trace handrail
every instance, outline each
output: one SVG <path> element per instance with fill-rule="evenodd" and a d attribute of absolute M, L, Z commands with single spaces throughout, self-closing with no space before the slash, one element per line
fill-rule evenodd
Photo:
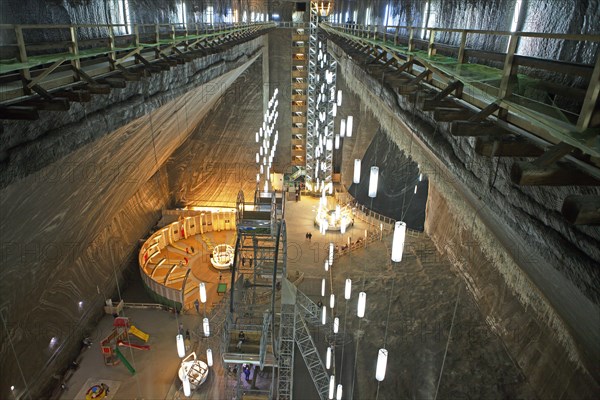
<path fill-rule="evenodd" d="M 593 156 L 600 157 L 600 146 L 595 139 L 600 131 L 589 126 L 600 88 L 599 80 L 593 78 L 600 73 L 600 57 L 596 58 L 594 65 L 576 64 L 554 60 L 538 59 L 517 54 L 518 40 L 524 37 L 531 37 L 561 40 L 580 40 L 600 43 L 600 35 L 550 34 L 530 32 L 514 32 L 440 28 L 394 27 L 393 32 L 381 31 L 379 26 L 368 26 L 324 23 L 320 26 L 330 34 L 354 41 L 371 48 L 377 48 L 399 61 L 412 61 L 422 66 L 414 70 L 418 73 L 428 70 L 437 76 L 428 78 L 427 83 L 441 90 L 457 80 L 467 89 L 455 97 L 476 109 L 482 109 L 493 103 L 498 103 L 497 117 L 553 143 L 563 141 Z M 468 63 L 466 53 L 485 59 L 481 51 L 467 48 L 468 34 L 483 34 L 509 36 L 507 53 L 489 53 L 500 56 L 503 68 L 495 68 L 483 63 Z M 579 79 L 591 77 L 584 90 L 554 83 L 554 89 L 544 80 L 516 73 L 520 63 L 551 72 L 556 72 Z M 559 108 L 556 104 L 543 101 L 552 90 L 561 90 L 571 105 L 580 106 L 579 113 Z M 461 33 L 460 46 L 436 43 L 436 32 Z M 537 99 L 524 91 L 518 94 L 517 79 L 525 87 L 535 88 Z M 437 54 L 437 49 L 451 51 L 451 56 Z M 423 41 L 414 36 L 421 31 L 426 31 Z M 400 28 L 409 29 L 408 36 L 399 34 Z M 571 94 L 579 89 L 581 95 Z M 403 72 L 411 72 L 409 68 Z"/>
<path fill-rule="evenodd" d="M 14 53 L 4 51 L 0 57 L 0 76 L 4 76 L 5 83 L 0 90 L 0 102 L 8 103 L 20 97 L 35 94 L 32 89 L 48 98 L 47 91 L 63 87 L 79 81 L 90 82 L 90 78 L 106 75 L 113 71 L 122 72 L 124 67 L 132 66 L 139 61 L 133 57 L 144 56 L 151 62 L 162 62 L 174 52 L 175 56 L 182 57 L 203 48 L 218 45 L 221 41 L 235 39 L 238 35 L 249 34 L 275 27 L 275 23 L 257 23 L 243 24 L 232 24 L 203 25 L 163 24 L 72 24 L 42 25 L 20 24 L 0 24 L 0 30 L 14 30 L 15 43 L 5 43 L 4 48 L 14 48 Z M 26 30 L 69 30 L 63 34 L 67 40 L 28 42 Z M 89 35 L 82 35 L 79 29 L 100 29 Z M 65 78 L 64 70 L 69 62 L 73 71 Z M 114 34 L 124 29 L 128 30 L 127 34 Z"/>

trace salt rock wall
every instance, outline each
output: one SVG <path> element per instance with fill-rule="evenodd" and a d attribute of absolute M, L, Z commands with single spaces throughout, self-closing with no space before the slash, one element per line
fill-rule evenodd
<path fill-rule="evenodd" d="M 335 13 L 341 12 L 345 23 L 347 11 L 351 19 L 353 10 L 358 10 L 357 24 L 365 24 L 366 10 L 370 8 L 371 24 L 382 24 L 386 15 L 387 4 L 388 24 L 404 26 L 423 26 L 426 19 L 429 27 L 510 31 L 514 18 L 516 0 L 431 0 L 427 2 L 420 0 L 397 0 L 385 2 L 374 0 L 341 0 L 335 2 Z M 528 32 L 537 32 L 583 34 L 593 34 L 600 31 L 600 5 L 598 0 L 522 0 L 521 17 L 516 29 Z M 550 58 L 565 61 L 593 64 L 598 45 L 584 46 L 575 41 L 561 41 L 538 39 L 522 39 L 516 54 L 535 57 Z M 507 36 L 494 38 L 486 35 L 472 35 L 467 44 L 468 48 L 505 52 L 508 41 Z M 436 42 L 456 45 L 460 44 L 460 34 L 454 33 L 436 34 Z M 429 13 L 425 6 L 429 4 Z"/>
<path fill-rule="evenodd" d="M 24 371 L 28 396 L 39 398 L 45 394 L 54 374 L 62 372 L 76 355 L 85 332 L 102 313 L 101 300 L 114 294 L 116 282 L 128 260 L 136 253 L 137 243 L 157 221 L 161 209 L 170 203 L 166 171 L 159 169 L 214 106 L 227 87 L 260 55 L 261 37 L 205 59 L 182 65 L 129 86 L 110 95 L 94 97 L 85 110 L 77 105 L 68 113 L 43 113 L 39 121 L 3 123 L 2 143 L 9 156 L 0 173 L 2 188 L 0 192 L 0 234 L 2 269 L 0 276 L 1 309 L 3 320 L 0 373 L 2 384 L 0 398 L 8 398 L 10 384 L 24 390 L 18 367 Z"/>
<path fill-rule="evenodd" d="M 399 221 L 404 221 L 409 229 L 423 231 L 424 227 L 428 185 L 426 176 L 419 182 L 419 170 L 417 164 L 406 156 L 405 152 L 394 143 L 385 132 L 379 129 L 362 159 L 360 184 L 353 184 L 348 190 L 359 202 L 374 211 Z M 374 165 L 380 169 L 376 197 L 372 199 L 368 196 L 370 169 Z"/>
<path fill-rule="evenodd" d="M 549 329 L 561 352 L 530 370 L 524 370 L 525 374 L 554 374 L 555 361 L 559 358 L 562 373 L 580 367 L 579 377 L 592 389 L 597 387 L 600 376 L 597 363 L 600 353 L 598 336 L 600 329 L 599 307 L 600 299 L 600 271 L 596 268 L 600 261 L 600 231 L 592 226 L 570 226 L 560 215 L 562 200 L 569 194 L 600 193 L 599 189 L 576 187 L 520 187 L 512 184 L 509 175 L 511 160 L 489 159 L 475 155 L 473 140 L 451 137 L 446 123 L 435 123 L 429 114 L 418 111 L 413 115 L 414 105 L 399 97 L 367 74 L 347 56 L 341 48 L 330 42 L 329 47 L 340 63 L 341 70 L 350 87 L 369 107 L 391 139 L 412 158 L 429 177 L 431 183 L 444 197 L 457 218 L 457 223 L 472 232 L 474 240 L 471 244 L 484 254 L 503 279 L 511 293 L 535 320 Z M 447 245 L 447 238 L 432 233 L 432 237 L 442 252 Z M 506 329 L 509 322 L 492 313 L 488 321 L 499 321 L 498 330 Z M 542 387 L 538 387 L 540 394 L 550 395 Z M 469 264 L 467 268 L 478 269 L 478 265 Z M 427 222 L 437 223 L 427 215 Z M 532 364 L 525 363 L 522 368 Z"/>

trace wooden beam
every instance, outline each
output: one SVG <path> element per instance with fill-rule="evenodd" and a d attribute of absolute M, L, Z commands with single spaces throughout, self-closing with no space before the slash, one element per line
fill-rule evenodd
<path fill-rule="evenodd" d="M 405 85 L 400 85 L 397 89 L 397 93 L 400 95 L 409 95 L 415 93 L 418 89 L 418 88 L 416 85 L 408 84 Z"/>
<path fill-rule="evenodd" d="M 65 98 L 70 101 L 81 102 L 87 102 L 91 101 L 91 93 L 86 90 L 74 90 L 70 91 L 65 91 L 54 93 L 54 97 Z"/>
<path fill-rule="evenodd" d="M 544 167 L 553 164 L 569 153 L 574 150 L 574 147 L 564 142 L 560 142 L 550 148 L 541 156 L 532 163 L 540 167 Z"/>
<path fill-rule="evenodd" d="M 66 111 L 70 109 L 70 104 L 67 98 L 54 98 L 52 99 L 33 99 L 27 100 L 21 103 L 23 106 L 30 107 L 36 107 L 37 109 L 49 111 Z"/>
<path fill-rule="evenodd" d="M 479 122 L 460 121 L 456 121 L 451 124 L 451 134 L 455 136 L 498 136 L 510 134 L 510 132 L 499 126 L 493 123 Z"/>
<path fill-rule="evenodd" d="M 600 181 L 568 165 L 553 164 L 546 166 L 539 166 L 529 162 L 515 162 L 511 168 L 511 181 L 516 184 L 524 186 L 600 186 Z"/>
<path fill-rule="evenodd" d="M 39 119 L 38 111 L 35 107 L 15 106 L 10 106 L 8 107 L 0 107 L 0 119 L 23 120 L 35 120 Z"/>
<path fill-rule="evenodd" d="M 568 222 L 574 225 L 600 225 L 600 196 L 596 195 L 570 195 L 564 200 L 561 212 Z"/>
<path fill-rule="evenodd" d="M 105 77 L 107 78 L 102 78 L 98 80 L 98 82 L 106 84 L 113 88 L 125 88 L 126 86 L 126 82 L 124 79 L 116 77 Z"/>
<path fill-rule="evenodd" d="M 491 115 L 500 108 L 498 104 L 496 103 L 491 103 L 479 112 L 473 116 L 468 120 L 471 122 L 479 122 L 484 121 L 487 117 Z"/>
<path fill-rule="evenodd" d="M 443 99 L 454 91 L 456 90 L 457 92 L 457 97 L 460 97 L 460 94 L 458 92 L 462 93 L 463 83 L 459 81 L 453 81 L 440 92 L 434 96 L 433 100 L 441 100 Z"/>
<path fill-rule="evenodd" d="M 422 106 L 422 111 L 432 111 L 439 107 L 448 108 L 464 109 L 463 107 L 452 100 L 443 100 L 434 98 L 432 99 L 425 99 Z"/>
<path fill-rule="evenodd" d="M 523 138 L 516 136 L 505 136 L 503 137 L 477 137 L 475 144 L 475 152 L 480 155 L 488 157 L 536 157 L 542 154 L 543 150 Z"/>
<path fill-rule="evenodd" d="M 438 108 L 434 110 L 434 119 L 441 122 L 446 122 L 460 120 L 468 120 L 472 116 L 472 112 L 466 109 L 446 108 Z"/>
<path fill-rule="evenodd" d="M 87 90 L 93 94 L 110 94 L 111 89 L 110 85 L 106 84 L 89 84 L 85 86 L 86 91 Z"/>
<path fill-rule="evenodd" d="M 53 98 L 53 95 L 48 92 L 47 90 L 40 86 L 36 84 L 30 87 L 32 89 L 43 98 L 47 99 L 49 100 Z"/>

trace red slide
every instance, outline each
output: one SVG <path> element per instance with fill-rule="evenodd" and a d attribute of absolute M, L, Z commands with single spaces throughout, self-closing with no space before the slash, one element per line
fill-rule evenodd
<path fill-rule="evenodd" d="M 133 344 L 129 342 L 119 341 L 118 344 L 120 346 L 128 347 L 140 350 L 150 350 L 150 346 L 148 345 L 141 345 Z"/>

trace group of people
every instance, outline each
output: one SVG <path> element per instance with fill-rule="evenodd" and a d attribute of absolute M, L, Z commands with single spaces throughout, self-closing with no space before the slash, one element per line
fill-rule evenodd
<path fill-rule="evenodd" d="M 305 239 L 311 240 L 312 238 L 312 233 L 308 232 L 307 232 L 305 236 L 307 238 Z"/>

